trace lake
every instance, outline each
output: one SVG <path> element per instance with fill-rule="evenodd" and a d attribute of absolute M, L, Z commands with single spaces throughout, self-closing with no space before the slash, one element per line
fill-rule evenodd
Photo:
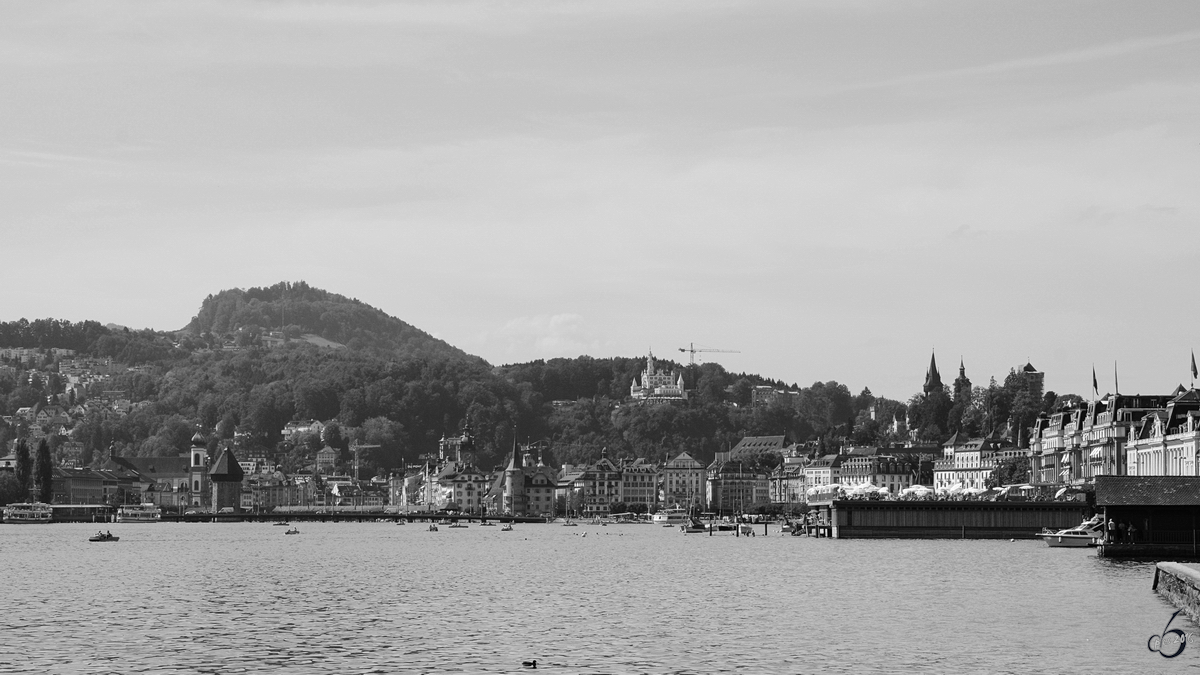
<path fill-rule="evenodd" d="M 88 543 L 95 526 L 83 524 L 0 526 L 0 553 L 6 585 L 0 629 L 0 673 L 498 673 L 523 671 L 521 661 L 537 659 L 539 671 L 570 673 L 884 673 L 910 672 L 1119 673 L 1170 672 L 1200 665 L 1200 642 L 1173 660 L 1148 651 L 1147 639 L 1161 632 L 1175 608 L 1151 591 L 1153 564 L 1099 560 L 1090 549 L 1050 549 L 1040 541 L 836 540 L 783 536 L 772 526 L 769 536 L 695 535 L 651 525 L 518 525 L 513 533 L 475 524 L 459 529 L 385 523 L 300 523 L 301 535 L 289 536 L 268 523 L 108 525 L 120 542 Z M 1196 634 L 1193 624 L 1178 618 L 1173 626 Z"/>

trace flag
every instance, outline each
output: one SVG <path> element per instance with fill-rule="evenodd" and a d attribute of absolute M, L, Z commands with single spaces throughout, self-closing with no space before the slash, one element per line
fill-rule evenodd
<path fill-rule="evenodd" d="M 1095 394 L 1098 395 L 1098 382 L 1094 365 L 1093 367 L 1093 389 Z"/>
<path fill-rule="evenodd" d="M 1194 349 L 1191 354 L 1191 366 L 1192 378 L 1194 379 L 1198 376 L 1196 360 L 1194 354 Z"/>

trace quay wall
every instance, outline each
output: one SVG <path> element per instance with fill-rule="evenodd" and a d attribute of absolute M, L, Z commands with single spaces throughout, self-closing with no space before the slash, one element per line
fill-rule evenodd
<path fill-rule="evenodd" d="M 1076 502 L 906 501 L 834 500 L 814 504 L 818 520 L 828 527 L 829 536 L 836 538 L 953 538 L 974 539 L 1035 538 L 1046 528 L 1057 530 L 1077 526 L 1088 514 L 1086 505 Z"/>
<path fill-rule="evenodd" d="M 1158 562 L 1156 568 L 1152 588 L 1186 614 L 1193 622 L 1200 623 L 1200 571 L 1194 567 L 1175 562 Z"/>

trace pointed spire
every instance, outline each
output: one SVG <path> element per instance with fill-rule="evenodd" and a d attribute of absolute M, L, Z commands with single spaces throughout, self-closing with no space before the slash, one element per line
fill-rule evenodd
<path fill-rule="evenodd" d="M 937 368 L 935 355 L 931 353 L 931 359 L 929 369 L 927 372 L 926 381 L 924 387 L 924 392 L 928 394 L 934 391 L 942 389 L 942 382 Z"/>

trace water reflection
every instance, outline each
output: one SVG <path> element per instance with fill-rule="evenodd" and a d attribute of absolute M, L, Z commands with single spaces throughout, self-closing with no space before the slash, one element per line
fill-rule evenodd
<path fill-rule="evenodd" d="M 1035 541 L 835 541 L 785 537 L 685 536 L 673 529 L 644 526 L 579 527 L 527 526 L 509 534 L 490 528 L 427 530 L 384 523 L 306 525 L 301 536 L 286 537 L 268 524 L 161 524 L 124 526 L 117 544 L 88 544 L 88 525 L 8 526 L 0 529 L 10 580 L 0 631 L 2 653 L 23 655 L 7 672 L 302 673 L 517 672 L 525 659 L 537 658 L 540 670 L 577 673 L 1015 672 L 1141 672 L 1162 666 L 1144 646 L 1175 610 L 1150 591 L 1151 565 L 1098 560 L 1090 550 L 1050 549 Z"/>

